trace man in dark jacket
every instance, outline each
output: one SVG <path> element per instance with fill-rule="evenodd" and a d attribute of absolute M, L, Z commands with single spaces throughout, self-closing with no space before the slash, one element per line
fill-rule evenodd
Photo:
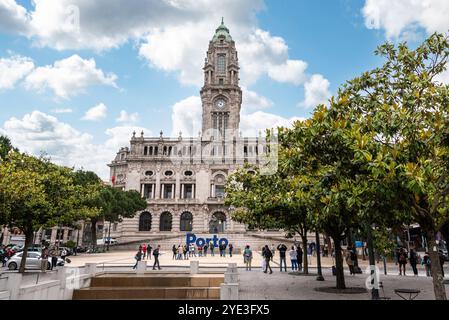
<path fill-rule="evenodd" d="M 301 271 L 302 271 L 303 255 L 303 251 L 300 245 L 298 245 L 296 250 L 297 256 L 298 270 Z"/>
<path fill-rule="evenodd" d="M 418 276 L 418 272 L 417 268 L 418 258 L 416 252 L 415 253 L 414 249 L 410 249 L 410 254 L 409 261 L 412 268 L 413 272 L 415 276 Z"/>
<path fill-rule="evenodd" d="M 156 264 L 159 270 L 161 270 L 161 268 L 159 264 L 160 247 L 160 245 L 158 245 L 156 249 L 153 251 L 153 255 L 155 259 L 154 265 L 153 266 L 153 270 L 156 270 Z"/>
<path fill-rule="evenodd" d="M 284 244 L 280 244 L 277 248 L 278 252 L 279 250 L 280 258 L 280 270 L 282 273 L 282 267 L 284 263 L 284 268 L 286 273 L 287 271 L 286 258 L 286 254 L 287 248 Z"/>
<path fill-rule="evenodd" d="M 269 263 L 270 263 L 272 257 L 272 253 L 270 249 L 269 250 L 268 245 L 266 245 L 262 250 L 262 255 L 265 260 L 265 270 L 262 272 L 267 273 L 268 269 L 270 269 L 270 274 L 272 274 L 273 273 L 271 267 Z"/>

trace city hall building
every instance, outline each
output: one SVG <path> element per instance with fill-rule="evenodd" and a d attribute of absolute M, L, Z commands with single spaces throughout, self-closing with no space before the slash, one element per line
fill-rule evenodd
<path fill-rule="evenodd" d="M 270 152 L 264 137 L 242 137 L 239 131 L 242 91 L 239 85 L 239 61 L 236 47 L 227 27 L 222 22 L 209 44 L 204 69 L 204 85 L 201 90 L 202 108 L 202 130 L 197 137 L 184 138 L 181 133 L 178 137 L 165 137 L 162 132 L 159 137 L 145 137 L 143 133 L 134 133 L 130 142 L 130 146 L 120 149 L 115 159 L 109 164 L 111 181 L 114 186 L 128 190 L 138 190 L 147 201 L 148 208 L 133 217 L 111 227 L 111 237 L 116 238 L 120 244 L 139 241 L 159 244 L 167 248 L 174 244 L 185 243 L 186 235 L 193 232 L 198 238 L 212 238 L 215 234 L 220 238 L 225 238 L 236 247 L 241 247 L 247 244 L 262 245 L 271 237 L 282 239 L 285 235 L 279 231 L 251 231 L 244 225 L 232 220 L 230 209 L 224 205 L 225 185 L 230 174 L 243 167 L 245 163 L 260 165 Z"/>

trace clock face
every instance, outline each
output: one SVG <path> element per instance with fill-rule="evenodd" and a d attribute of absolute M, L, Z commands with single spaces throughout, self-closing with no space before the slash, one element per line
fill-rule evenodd
<path fill-rule="evenodd" d="M 219 99 L 218 101 L 217 99 L 216 106 L 219 108 L 224 108 L 226 104 L 225 100 L 221 99 Z"/>

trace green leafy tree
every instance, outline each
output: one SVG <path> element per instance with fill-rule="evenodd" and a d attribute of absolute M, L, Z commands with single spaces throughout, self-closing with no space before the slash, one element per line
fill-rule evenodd
<path fill-rule="evenodd" d="M 13 147 L 9 138 L 5 136 L 0 136 L 0 159 L 6 160 L 8 155 L 10 151 L 18 151 L 17 149 Z"/>

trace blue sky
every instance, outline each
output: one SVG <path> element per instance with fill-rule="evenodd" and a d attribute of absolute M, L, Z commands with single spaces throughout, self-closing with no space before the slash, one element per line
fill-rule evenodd
<path fill-rule="evenodd" d="M 249 133 L 276 125 L 287 125 L 296 119 L 308 117 L 316 104 L 325 102 L 342 83 L 381 64 L 381 60 L 372 53 L 385 40 L 398 41 L 407 40 L 412 45 L 419 43 L 432 31 L 448 31 L 449 2 L 442 0 L 415 1 L 407 0 L 388 1 L 384 0 L 321 0 L 317 1 L 295 0 L 223 0 L 219 2 L 206 0 L 164 0 L 96 1 L 88 4 L 78 0 L 24 0 L 0 0 L 0 133 L 8 135 L 21 150 L 35 154 L 44 151 L 58 163 L 91 169 L 107 179 L 107 164 L 121 145 L 125 146 L 133 130 L 145 130 L 146 135 L 158 135 L 161 129 L 168 135 L 182 131 L 186 135 L 198 133 L 188 132 L 190 127 L 197 128 L 201 108 L 198 97 L 202 79 L 201 69 L 209 41 L 223 16 L 240 53 L 241 78 L 245 93 L 242 130 Z M 79 29 L 73 29 L 76 24 L 79 12 Z M 117 121 L 122 111 L 127 112 Z"/>

